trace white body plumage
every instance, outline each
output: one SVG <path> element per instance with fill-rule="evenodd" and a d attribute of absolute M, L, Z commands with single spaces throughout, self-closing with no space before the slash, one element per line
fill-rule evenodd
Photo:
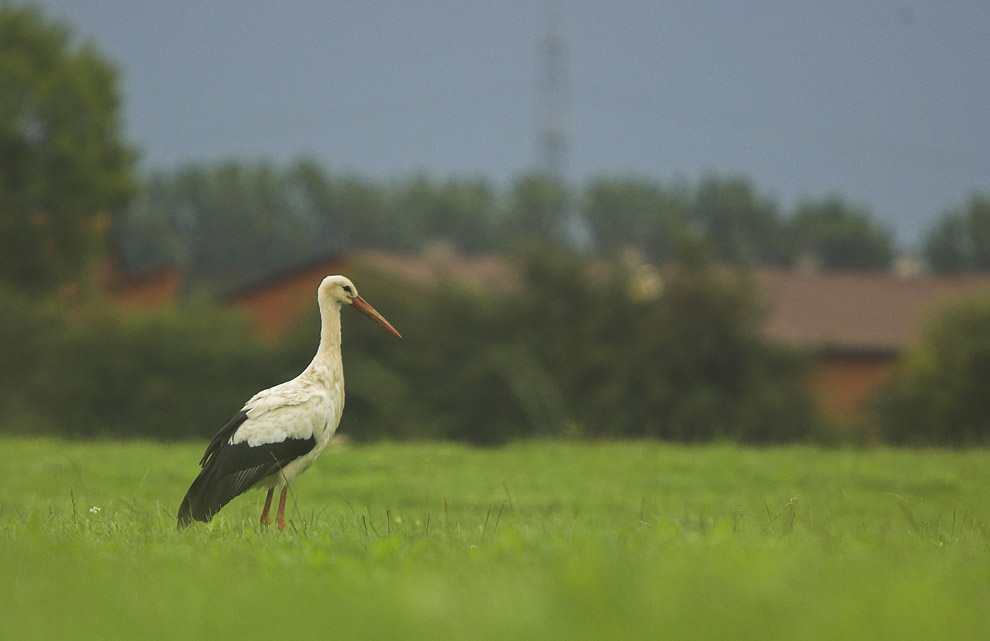
<path fill-rule="evenodd" d="M 306 470 L 325 448 L 335 434 L 341 418 L 344 404 L 344 383 L 339 358 L 336 369 L 328 372 L 326 377 L 299 377 L 258 393 L 244 405 L 247 418 L 228 440 L 231 445 L 245 443 L 250 447 L 258 447 L 285 442 L 290 439 L 305 440 L 314 437 L 315 445 L 310 451 L 287 464 L 277 473 L 257 483 L 255 487 L 273 487 L 277 489 L 289 484 L 302 472 Z"/>

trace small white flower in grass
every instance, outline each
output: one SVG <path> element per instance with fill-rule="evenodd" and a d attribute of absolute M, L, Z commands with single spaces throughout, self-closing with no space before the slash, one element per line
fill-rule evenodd
<path fill-rule="evenodd" d="M 101 510 L 101 508 L 97 506 L 94 506 L 89 509 L 90 514 L 98 514 Z"/>

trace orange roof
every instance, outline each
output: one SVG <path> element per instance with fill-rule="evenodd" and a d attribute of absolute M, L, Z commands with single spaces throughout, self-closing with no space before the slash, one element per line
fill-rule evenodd
<path fill-rule="evenodd" d="M 509 261 L 497 256 L 466 256 L 447 251 L 437 250 L 423 257 L 376 251 L 369 251 L 348 255 L 351 263 L 383 273 L 395 275 L 406 281 L 421 286 L 433 285 L 446 280 L 450 280 L 486 289 L 499 289 L 514 285 L 518 278 L 517 271 Z"/>
<path fill-rule="evenodd" d="M 753 272 L 755 288 L 766 306 L 765 333 L 769 339 L 798 346 L 822 347 L 859 352 L 892 354 L 917 341 L 929 320 L 946 305 L 974 296 L 990 296 L 990 275 L 951 277 L 898 276 L 881 273 L 848 273 L 771 269 L 758 269 Z M 297 266 L 229 293 L 224 298 L 232 304 L 248 307 L 258 306 L 255 315 L 279 312 L 279 318 L 261 319 L 269 332 L 278 333 L 300 309 L 310 309 L 313 288 L 322 276 L 350 265 L 359 264 L 422 286 L 449 279 L 491 290 L 510 287 L 517 283 L 519 276 L 512 263 L 497 256 L 469 257 L 446 251 L 436 251 L 424 257 L 413 257 L 381 252 L 365 252 L 349 255 L 345 261 L 336 256 Z M 155 299 L 173 301 L 178 298 L 178 274 L 165 272 L 154 278 Z M 111 288 L 120 299 L 140 298 L 121 283 L 113 283 Z M 289 304 L 296 296 L 301 305 Z"/>
<path fill-rule="evenodd" d="M 990 296 L 990 275 L 949 277 L 905 276 L 883 273 L 756 269 L 753 274 L 757 292 L 766 306 L 765 335 L 772 340 L 803 347 L 823 347 L 847 351 L 880 354 L 892 354 L 917 341 L 930 319 L 948 304 L 979 295 Z M 356 261 L 421 285 L 429 285 L 442 278 L 451 277 L 486 288 L 503 288 L 516 282 L 519 276 L 511 263 L 499 257 L 469 257 L 444 253 L 425 258 L 366 251 Z"/>
<path fill-rule="evenodd" d="M 922 277 L 904 277 L 875 273 L 837 273 L 772 270 L 758 270 L 754 275 L 756 286 L 768 307 L 765 329 L 768 336 L 786 343 L 871 351 L 895 352 L 916 341 L 933 315 L 948 304 L 970 297 L 990 295 L 990 276 L 972 276 L 948 278 Z"/>
<path fill-rule="evenodd" d="M 119 271 L 115 263 L 107 261 L 98 267 L 98 278 L 100 286 L 110 297 L 115 304 L 128 309 L 149 309 L 176 304 L 182 296 L 182 275 L 176 267 L 164 266 L 148 270 L 135 274 L 126 274 Z"/>

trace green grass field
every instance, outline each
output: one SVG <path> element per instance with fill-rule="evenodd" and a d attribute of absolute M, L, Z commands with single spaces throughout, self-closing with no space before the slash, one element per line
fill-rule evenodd
<path fill-rule="evenodd" d="M 984 639 L 990 637 L 990 451 L 823 450 L 805 447 L 754 449 L 726 446 L 685 447 L 651 443 L 525 442 L 496 450 L 432 444 L 362 446 L 329 450 L 296 484 L 287 512 L 292 524 L 285 532 L 259 530 L 260 491 L 235 499 L 214 523 L 176 532 L 173 516 L 204 445 L 0 439 L 0 637 L 7 639 L 545 639 Z"/>

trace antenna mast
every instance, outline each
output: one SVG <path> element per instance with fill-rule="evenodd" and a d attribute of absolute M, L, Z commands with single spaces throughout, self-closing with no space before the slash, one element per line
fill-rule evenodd
<path fill-rule="evenodd" d="M 566 88 L 567 83 L 566 56 L 566 41 L 562 25 L 559 3 L 554 0 L 548 0 L 546 4 L 547 14 L 540 50 L 543 70 L 541 86 L 543 102 L 543 110 L 540 134 L 541 169 L 549 176 L 565 182 L 567 173 L 568 136 Z"/>
<path fill-rule="evenodd" d="M 558 182 L 566 192 L 569 188 L 569 145 L 570 131 L 568 119 L 567 45 L 560 6 L 558 0 L 546 0 L 546 22 L 540 49 L 543 72 L 541 82 L 543 106 L 542 122 L 539 133 L 539 144 L 541 159 L 541 170 L 550 178 Z M 560 232 L 565 243 L 573 249 L 590 250 L 594 244 L 593 233 L 583 216 L 569 199 L 559 214 Z"/>

